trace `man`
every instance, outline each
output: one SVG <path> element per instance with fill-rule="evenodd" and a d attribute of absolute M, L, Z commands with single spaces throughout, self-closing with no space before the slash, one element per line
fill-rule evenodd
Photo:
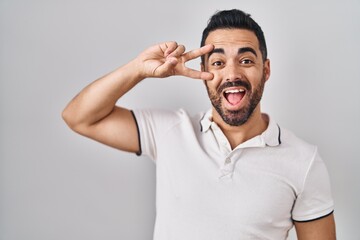
<path fill-rule="evenodd" d="M 335 240 L 335 226 L 333 214 L 333 207 L 327 171 L 315 147 L 299 139 L 290 132 L 277 125 L 268 115 L 261 113 L 260 103 L 265 83 L 270 77 L 270 62 L 267 56 L 265 38 L 259 25 L 247 14 L 239 10 L 219 11 L 210 20 L 203 33 L 201 48 L 185 53 L 185 47 L 174 42 L 166 42 L 150 47 L 133 60 L 89 85 L 74 98 L 63 112 L 63 117 L 69 126 L 77 132 L 100 142 L 124 151 L 147 155 L 156 162 L 157 186 L 157 214 L 154 236 L 155 240 L 188 239 L 200 240 L 239 239 L 286 239 L 289 230 L 295 224 L 298 239 Z M 205 113 L 191 117 L 184 111 L 138 110 L 132 111 L 115 105 L 118 99 L 144 79 L 154 77 L 161 78 L 178 75 L 204 80 L 213 108 Z M 185 67 L 185 62 L 198 57 L 202 57 L 201 72 Z"/>

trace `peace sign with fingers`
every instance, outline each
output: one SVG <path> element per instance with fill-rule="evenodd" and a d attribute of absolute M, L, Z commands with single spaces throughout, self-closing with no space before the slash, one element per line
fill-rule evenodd
<path fill-rule="evenodd" d="M 196 79 L 209 80 L 213 79 L 213 74 L 208 72 L 203 72 L 186 67 L 185 64 L 189 61 L 199 57 L 212 51 L 214 47 L 213 45 L 206 45 L 200 48 L 186 52 L 185 51 L 185 47 L 183 45 L 179 45 L 175 42 L 166 42 L 151 47 L 146 50 L 139 55 L 138 58 L 142 66 L 140 69 L 141 71 L 141 76 L 144 78 L 154 77 L 163 78 L 171 76 L 178 75 L 184 76 Z"/>

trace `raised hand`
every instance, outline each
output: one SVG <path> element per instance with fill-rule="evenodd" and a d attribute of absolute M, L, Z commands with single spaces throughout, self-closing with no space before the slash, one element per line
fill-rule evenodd
<path fill-rule="evenodd" d="M 179 75 L 188 77 L 196 79 L 209 80 L 213 79 L 213 74 L 208 72 L 203 72 L 186 67 L 185 64 L 188 61 L 199 57 L 205 54 L 209 53 L 214 49 L 213 45 L 206 45 L 202 47 L 185 53 L 185 48 L 183 45 L 179 45 L 175 42 L 165 42 L 151 47 L 147 49 L 139 55 L 137 59 L 140 65 L 138 69 L 141 71 L 141 75 L 145 78 L 154 77 L 163 78 L 175 75 Z"/>

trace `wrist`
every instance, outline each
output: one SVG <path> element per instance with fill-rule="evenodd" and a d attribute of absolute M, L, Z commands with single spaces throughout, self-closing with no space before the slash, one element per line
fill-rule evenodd
<path fill-rule="evenodd" d="M 127 64 L 127 68 L 132 72 L 131 75 L 135 78 L 133 79 L 137 82 L 143 81 L 142 80 L 149 77 L 144 69 L 144 65 L 142 61 L 138 58 L 135 58 Z"/>

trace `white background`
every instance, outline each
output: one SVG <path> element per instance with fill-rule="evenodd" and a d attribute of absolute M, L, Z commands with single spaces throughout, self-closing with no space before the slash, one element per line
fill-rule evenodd
<path fill-rule="evenodd" d="M 151 239 L 155 214 L 155 169 L 151 160 L 115 150 L 77 135 L 67 128 L 61 117 L 61 111 L 74 95 L 93 80 L 124 64 L 150 45 L 169 40 L 175 40 L 191 49 L 198 47 L 203 29 L 208 19 L 216 10 L 238 8 L 250 13 L 262 27 L 267 41 L 272 74 L 266 86 L 263 101 L 263 110 L 271 114 L 280 125 L 290 129 L 299 136 L 317 145 L 330 173 L 334 197 L 338 239 L 359 239 L 358 227 L 360 212 L 360 150 L 358 138 L 360 134 L 360 97 L 358 93 L 360 85 L 360 1 L 353 0 L 333 1 L 211 1 L 167 1 L 163 0 L 141 1 L 108 1 L 64 0 L 50 1 L 0 0 L 0 236 L 0 240 L 32 240 Z M 151 79 L 144 81 L 118 103 L 129 108 L 158 107 L 163 108 L 185 108 L 191 113 L 208 109 L 210 105 L 202 82 L 178 77 L 168 79 Z M 198 69 L 200 61 L 196 60 L 188 65 Z"/>

